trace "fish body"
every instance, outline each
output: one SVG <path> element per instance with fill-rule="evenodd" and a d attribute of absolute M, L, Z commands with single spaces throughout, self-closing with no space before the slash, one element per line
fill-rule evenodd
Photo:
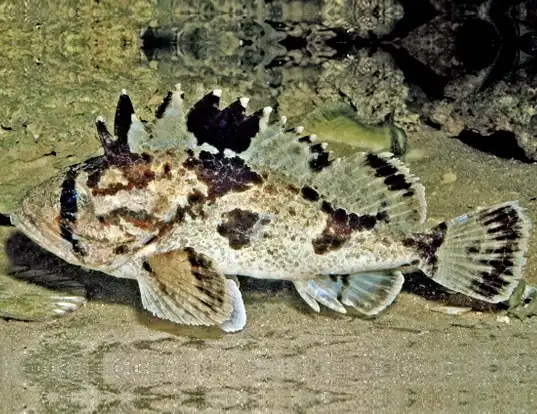
<path fill-rule="evenodd" d="M 492 302 L 506 301 L 521 280 L 530 222 L 516 201 L 476 211 L 428 229 L 424 228 L 426 205 L 423 187 L 398 158 L 387 152 L 360 152 L 333 160 L 324 143 L 317 143 L 315 135 L 303 135 L 303 128 L 287 129 L 284 118 L 270 123 L 270 107 L 246 116 L 247 99 L 242 97 L 224 109 L 219 109 L 220 89 L 209 93 L 186 112 L 182 107 L 182 92 L 178 86 L 157 109 L 155 123 L 148 131 L 136 117 L 129 97 L 123 91 L 118 102 L 113 135 L 100 116 L 95 124 L 105 153 L 74 165 L 29 192 L 12 218 L 12 223 L 40 245 L 72 264 L 139 281 L 143 305 L 155 315 L 180 323 L 221 326 L 224 331 L 240 331 L 246 322 L 244 303 L 233 275 L 292 280 L 300 296 L 317 312 L 321 304 L 344 314 L 347 305 L 367 315 L 375 315 L 392 303 L 405 281 L 399 268 L 413 265 L 444 286 L 476 298 Z"/>
<path fill-rule="evenodd" d="M 325 104 L 308 114 L 301 122 L 305 129 L 304 133 L 315 133 L 327 141 L 341 143 L 353 146 L 358 150 L 370 152 L 380 152 L 387 149 L 396 156 L 403 160 L 408 148 L 408 140 L 404 130 L 394 125 L 393 114 L 389 115 L 383 124 L 376 125 L 369 125 L 359 121 L 357 113 L 350 104 L 340 102 Z"/>

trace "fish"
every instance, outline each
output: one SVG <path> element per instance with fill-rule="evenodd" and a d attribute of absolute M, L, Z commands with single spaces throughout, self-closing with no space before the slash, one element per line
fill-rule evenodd
<path fill-rule="evenodd" d="M 370 125 L 359 121 L 357 112 L 351 105 L 344 102 L 333 102 L 322 106 L 310 112 L 301 122 L 305 134 L 315 133 L 330 143 L 334 142 L 347 144 L 363 151 L 375 151 L 388 150 L 403 161 L 408 148 L 408 139 L 405 131 L 394 124 L 394 114 L 390 113 L 380 125 Z"/>
<path fill-rule="evenodd" d="M 415 268 L 447 289 L 490 303 L 507 301 L 522 279 L 531 223 L 523 207 L 515 200 L 479 209 L 429 227 L 425 225 L 427 208 L 424 187 L 401 160 L 389 152 L 354 152 L 336 158 L 314 134 L 304 135 L 303 126 L 289 127 L 285 116 L 275 117 L 270 106 L 247 114 L 248 97 L 241 97 L 221 109 L 221 89 L 212 90 L 187 109 L 183 106 L 184 93 L 178 83 L 157 108 L 154 121 L 143 123 L 137 118 L 130 96 L 122 89 L 115 113 L 113 132 L 101 115 L 94 122 L 104 152 L 69 167 L 28 192 L 11 218 L 12 223 L 33 241 L 70 264 L 138 281 L 143 307 L 157 317 L 181 324 L 220 327 L 225 333 L 243 330 L 247 321 L 244 303 L 236 276 L 292 281 L 300 297 L 317 313 L 323 306 L 344 315 L 348 308 L 368 317 L 378 315 L 395 301 L 404 283 L 403 269 Z"/>

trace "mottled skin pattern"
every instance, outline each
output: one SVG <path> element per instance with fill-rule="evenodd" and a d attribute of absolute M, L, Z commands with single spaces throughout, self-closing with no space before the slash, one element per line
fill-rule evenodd
<path fill-rule="evenodd" d="M 296 187 L 278 178 L 276 174 L 266 173 L 262 185 L 253 185 L 249 190 L 238 192 L 231 191 L 205 206 L 206 220 L 193 220 L 176 227 L 162 244 L 170 243 L 172 249 L 189 244 L 196 250 L 213 258 L 223 273 L 248 275 L 259 278 L 271 278 L 297 280 L 302 279 L 306 280 L 318 275 L 353 273 L 373 268 L 392 268 L 397 267 L 411 259 L 413 250 L 402 245 L 401 237 L 384 231 L 372 230 L 352 231 L 348 241 L 339 248 L 319 254 L 314 251 L 313 241 L 325 232 L 329 215 L 321 209 L 321 201 L 313 202 L 306 199 Z M 228 212 L 238 208 L 255 213 L 260 217 L 250 237 L 251 243 L 238 249 L 230 248 L 229 240 L 219 234 L 216 230 Z M 271 220 L 263 225 L 263 219 Z"/>
<path fill-rule="evenodd" d="M 214 198 L 214 180 L 201 180 L 189 164 L 192 157 L 187 153 L 154 152 L 145 157 L 149 162 L 141 160 L 124 167 L 111 166 L 101 172 L 99 181 L 87 185 L 92 173 L 82 171 L 75 180 L 79 198 L 78 218 L 73 229 L 83 254 L 68 253 L 66 260 L 99 270 L 111 271 L 135 255 L 139 257 L 188 247 L 213 259 L 222 273 L 246 275 L 259 278 L 306 280 L 318 275 L 354 273 L 375 268 L 395 268 L 412 261 L 414 248 L 404 246 L 401 235 L 388 231 L 388 226 L 382 226 L 382 231 L 375 229 L 350 230 L 345 243 L 322 254 L 316 254 L 313 241 L 325 232 L 330 214 L 322 210 L 322 199 L 313 201 L 296 187 L 273 172 L 259 172 L 257 183 L 234 182 L 238 188 L 231 188 Z M 257 214 L 260 218 L 245 236 L 250 241 L 238 247 L 230 245 L 230 240 L 217 230 L 226 221 L 226 217 L 235 208 Z M 22 210 L 42 210 L 46 216 L 55 217 L 51 222 L 51 231 L 59 235 L 58 200 L 51 205 L 41 196 L 30 196 L 22 204 Z M 35 190 L 43 194 L 58 194 L 58 179 L 53 179 L 48 184 Z M 72 250 L 65 242 L 67 252 Z"/>

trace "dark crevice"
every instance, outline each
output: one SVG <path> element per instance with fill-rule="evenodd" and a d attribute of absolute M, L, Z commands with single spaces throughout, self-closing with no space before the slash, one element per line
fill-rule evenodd
<path fill-rule="evenodd" d="M 462 24 L 457 30 L 455 39 L 456 49 L 456 56 L 468 69 L 477 70 L 481 70 L 491 66 L 499 53 L 501 40 L 493 24 L 479 19 L 470 19 Z"/>
<path fill-rule="evenodd" d="M 473 148 L 492 155 L 505 159 L 514 159 L 526 163 L 534 163 L 532 159 L 528 158 L 523 149 L 519 146 L 514 133 L 507 131 L 499 131 L 487 136 L 482 135 L 470 129 L 465 129 L 459 134 L 458 138 L 460 141 Z"/>
<path fill-rule="evenodd" d="M 394 59 L 398 67 L 404 74 L 406 82 L 416 86 L 421 89 L 423 93 L 427 95 L 430 100 L 441 99 L 444 97 L 444 90 L 450 79 L 448 77 L 437 74 L 430 68 L 412 56 L 404 49 L 394 45 L 386 44 L 381 47 L 388 52 Z"/>
<path fill-rule="evenodd" d="M 442 126 L 441 124 L 428 118 L 424 118 L 423 121 L 424 123 L 432 128 L 437 130 L 441 130 Z"/>
<path fill-rule="evenodd" d="M 404 0 L 400 2 L 404 9 L 404 17 L 396 23 L 394 27 L 390 33 L 382 38 L 382 40 L 391 40 L 404 37 L 420 26 L 430 21 L 437 16 L 441 14 L 430 2 L 429 0 Z"/>
<path fill-rule="evenodd" d="M 13 226 L 11 223 L 9 215 L 0 214 L 0 226 Z"/>
<path fill-rule="evenodd" d="M 279 43 L 283 46 L 289 51 L 294 50 L 301 50 L 305 49 L 308 45 L 307 39 L 300 37 L 287 35 L 283 40 L 282 39 Z"/>

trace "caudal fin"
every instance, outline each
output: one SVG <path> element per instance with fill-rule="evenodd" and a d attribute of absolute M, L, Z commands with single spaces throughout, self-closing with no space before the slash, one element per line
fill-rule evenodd
<path fill-rule="evenodd" d="M 428 276 L 443 286 L 455 291 L 486 302 L 496 303 L 508 300 L 522 277 L 522 269 L 525 263 L 525 257 L 531 222 L 517 202 L 513 201 L 490 207 L 460 216 L 450 221 L 439 224 L 428 232 L 407 239 L 406 243 L 415 247 L 419 254 L 420 260 L 418 267 Z"/>

